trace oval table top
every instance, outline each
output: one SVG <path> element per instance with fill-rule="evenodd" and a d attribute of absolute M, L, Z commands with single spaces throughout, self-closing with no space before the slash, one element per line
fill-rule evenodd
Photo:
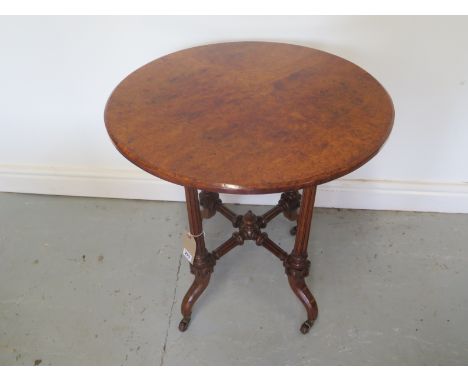
<path fill-rule="evenodd" d="M 109 134 L 116 148 L 129 160 L 142 169 L 158 177 L 180 185 L 216 192 L 243 194 L 272 193 L 298 189 L 323 183 L 344 175 L 358 168 L 374 156 L 386 140 L 393 126 L 394 112 L 391 98 L 382 86 L 368 73 L 351 62 L 323 51 L 291 44 L 260 42 L 235 42 L 200 46 L 176 52 L 152 61 L 129 75 L 115 88 L 106 105 L 105 122 Z"/>

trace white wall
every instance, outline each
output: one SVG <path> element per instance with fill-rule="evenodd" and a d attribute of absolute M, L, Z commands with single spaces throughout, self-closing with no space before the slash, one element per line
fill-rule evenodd
<path fill-rule="evenodd" d="M 325 50 L 351 60 L 373 74 L 393 96 L 396 112 L 394 131 L 380 154 L 362 168 L 340 180 L 320 187 L 317 205 L 342 207 L 456 212 L 468 212 L 468 17 L 359 17 L 347 16 L 219 17 L 165 17 L 24 17 L 0 17 L 0 191 L 179 200 L 184 199 L 181 188 L 156 179 L 142 172 L 119 155 L 108 139 L 103 123 L 103 109 L 110 92 L 124 76 L 148 61 L 177 50 L 201 44 L 238 40 L 263 40 L 296 43 Z M 277 196 L 233 197 L 229 199 L 243 202 L 272 203 Z"/>

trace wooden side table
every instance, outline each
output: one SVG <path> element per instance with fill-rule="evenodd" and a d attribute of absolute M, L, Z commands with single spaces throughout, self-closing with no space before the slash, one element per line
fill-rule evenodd
<path fill-rule="evenodd" d="M 394 111 L 391 99 L 385 90 L 370 74 L 347 60 L 325 52 L 296 45 L 262 42 L 236 42 L 207 45 L 184 50 L 160 58 L 138 69 L 122 81 L 112 93 L 105 110 L 105 124 L 115 146 L 128 160 L 153 175 L 185 187 L 190 233 L 195 238 L 196 246 L 193 264 L 189 267 L 195 278 L 182 303 L 182 320 L 178 328 L 184 332 L 189 324 L 193 306 L 208 285 L 216 261 L 234 248 L 249 239 L 270 251 L 283 263 L 291 288 L 307 310 L 307 319 L 299 329 L 306 334 L 317 317 L 317 304 L 305 281 L 310 266 L 307 250 L 312 215 L 317 185 L 342 176 L 360 167 L 376 154 L 387 138 L 393 125 Z M 260 194 L 283 192 L 278 204 L 260 217 L 249 211 L 244 215 L 237 215 L 225 206 L 219 198 L 219 192 L 237 194 Z M 227 218 L 237 230 L 222 245 L 211 251 L 206 250 L 201 218 L 210 218 L 217 212 Z M 279 214 L 297 222 L 295 245 L 289 255 L 261 230 Z"/>

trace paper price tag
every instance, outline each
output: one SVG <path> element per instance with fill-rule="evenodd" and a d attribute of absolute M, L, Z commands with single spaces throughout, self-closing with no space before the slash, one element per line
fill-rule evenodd
<path fill-rule="evenodd" d="M 183 256 L 192 264 L 193 264 L 194 258 L 196 251 L 196 243 L 194 237 L 189 234 L 190 233 L 185 233 L 183 236 Z"/>

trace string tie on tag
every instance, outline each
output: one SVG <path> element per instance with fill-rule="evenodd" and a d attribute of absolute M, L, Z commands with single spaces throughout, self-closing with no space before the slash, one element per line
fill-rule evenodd
<path fill-rule="evenodd" d="M 201 233 L 196 235 L 192 234 L 189 232 L 187 232 L 187 235 L 192 237 L 195 238 L 202 236 L 206 235 L 205 234 L 205 233 L 203 230 Z"/>

